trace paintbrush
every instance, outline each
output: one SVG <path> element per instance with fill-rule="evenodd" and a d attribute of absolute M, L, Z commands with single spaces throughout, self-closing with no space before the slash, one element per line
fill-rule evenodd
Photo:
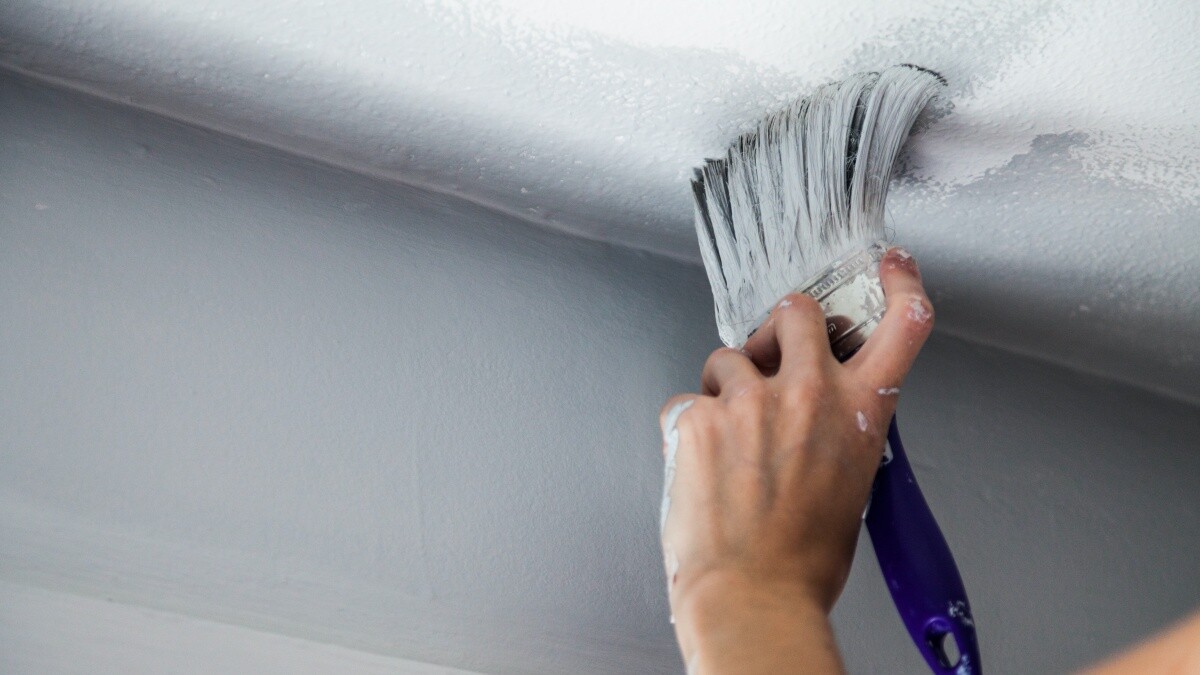
<path fill-rule="evenodd" d="M 713 294 L 720 337 L 730 347 L 741 347 L 782 297 L 797 290 L 813 296 L 824 309 L 832 352 L 841 362 L 850 358 L 866 341 L 886 310 L 877 267 L 885 251 L 884 206 L 896 159 L 918 115 L 946 84 L 938 73 L 914 66 L 902 65 L 828 84 L 780 112 L 763 119 L 755 129 L 737 139 L 722 158 L 707 160 L 693 178 L 698 240 Z M 909 634 L 935 673 L 980 673 L 978 646 L 970 607 L 953 556 L 913 476 L 893 417 L 865 520 L 885 580 Z"/>

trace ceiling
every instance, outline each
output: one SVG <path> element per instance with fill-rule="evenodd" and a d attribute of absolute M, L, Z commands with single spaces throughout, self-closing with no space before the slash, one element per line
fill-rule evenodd
<path fill-rule="evenodd" d="M 1175 397 L 1200 402 L 1200 48 L 1193 35 L 1200 11 L 1193 2 L 872 2 L 865 0 L 702 2 L 695 0 L 571 2 L 548 0 L 347 0 L 342 2 L 125 0 L 59 2 L 11 0 L 0 5 L 0 63 L 8 67 L 337 165 L 466 197 L 549 227 L 697 262 L 687 181 L 691 165 L 719 150 L 762 115 L 826 80 L 898 62 L 915 62 L 942 72 L 951 86 L 911 142 L 889 204 L 896 237 L 921 259 L 945 332 L 1148 387 Z"/>

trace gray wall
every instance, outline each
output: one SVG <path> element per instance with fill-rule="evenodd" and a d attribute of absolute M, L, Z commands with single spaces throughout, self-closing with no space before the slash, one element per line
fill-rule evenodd
<path fill-rule="evenodd" d="M 655 522 L 661 471 L 655 413 L 669 392 L 692 388 L 706 353 L 717 344 L 702 270 L 645 254 L 548 233 L 466 203 L 368 179 L 154 117 L 3 76 L 0 88 L 0 581 L 126 602 L 394 655 L 488 672 L 678 672 L 666 609 Z M 900 412 L 910 454 L 969 583 L 990 672 L 1056 672 L 1098 657 L 1200 604 L 1200 455 L 1195 451 L 1200 415 L 1184 403 L 937 335 L 907 385 Z M 835 620 L 853 671 L 920 672 L 865 542 Z"/>

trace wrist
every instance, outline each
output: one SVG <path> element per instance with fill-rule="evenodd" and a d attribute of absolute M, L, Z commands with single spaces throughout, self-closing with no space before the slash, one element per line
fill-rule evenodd
<path fill-rule="evenodd" d="M 801 584 L 772 579 L 761 579 L 734 572 L 707 572 L 690 584 L 678 588 L 675 617 L 677 633 L 685 660 L 698 673 L 744 673 L 793 672 L 801 662 L 811 672 L 840 672 L 841 667 L 827 613 L 821 602 Z"/>

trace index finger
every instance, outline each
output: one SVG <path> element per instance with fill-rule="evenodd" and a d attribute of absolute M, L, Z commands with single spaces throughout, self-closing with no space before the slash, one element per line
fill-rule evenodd
<path fill-rule="evenodd" d="M 886 305 L 885 315 L 862 348 L 845 365 L 867 378 L 871 387 L 898 387 L 906 376 L 933 327 L 933 309 L 924 289 L 916 263 L 911 254 L 901 248 L 893 248 L 888 251 L 880 264 L 880 278 L 884 289 Z"/>
<path fill-rule="evenodd" d="M 825 317 L 821 306 L 811 297 L 803 293 L 795 292 L 780 300 L 765 323 L 748 339 L 743 348 L 754 363 L 768 375 L 789 372 L 803 374 L 827 359 L 833 359 L 826 330 Z"/>

